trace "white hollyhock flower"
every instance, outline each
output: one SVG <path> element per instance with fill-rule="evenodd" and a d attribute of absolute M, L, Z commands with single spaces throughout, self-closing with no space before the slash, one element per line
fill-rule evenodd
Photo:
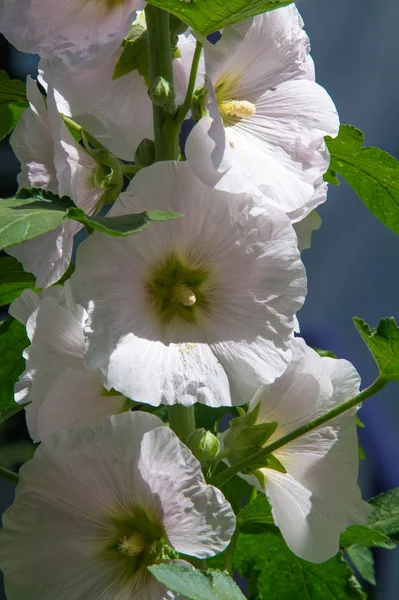
<path fill-rule="evenodd" d="M 131 399 L 155 405 L 180 403 L 188 406 L 198 401 L 213 406 L 246 403 L 249 391 L 258 388 L 258 376 L 266 384 L 282 374 L 291 358 L 289 339 L 294 327 L 294 315 L 303 303 L 306 286 L 304 268 L 299 258 L 296 236 L 286 215 L 272 205 L 264 209 L 255 206 L 252 196 L 231 194 L 211 189 L 195 177 L 187 164 L 169 161 L 155 164 L 140 171 L 109 212 L 110 216 L 141 212 L 150 209 L 183 213 L 183 217 L 171 221 L 151 224 L 144 232 L 125 238 L 116 238 L 96 232 L 79 247 L 76 270 L 70 281 L 78 302 L 88 309 L 86 360 L 88 368 L 103 378 L 106 387 L 116 389 Z"/>
<path fill-rule="evenodd" d="M 271 504 L 274 519 L 291 550 L 300 557 L 311 562 L 323 562 L 338 553 L 340 535 L 349 525 L 364 524 L 372 509 L 362 499 L 357 485 L 358 465 L 358 445 L 354 409 L 338 417 L 332 421 L 276 450 L 274 456 L 285 468 L 286 474 L 268 467 L 258 470 L 257 487 L 266 493 Z M 250 410 L 258 411 L 256 424 L 278 422 L 277 428 L 268 440 L 267 445 L 359 393 L 360 377 L 349 361 L 321 357 L 297 337 L 292 342 L 293 360 L 282 377 L 269 386 L 260 388 L 250 404 Z"/>
<path fill-rule="evenodd" d="M 309 41 L 302 28 L 303 22 L 294 5 L 271 11 L 239 24 L 225 28 L 221 40 L 214 46 L 207 44 L 205 48 L 209 117 L 203 117 L 190 133 L 186 148 L 187 159 L 197 175 L 209 184 L 224 189 L 223 176 L 228 168 L 234 168 L 237 163 L 242 163 L 248 171 L 253 183 L 260 187 L 266 196 L 276 201 L 294 222 L 306 216 L 323 198 L 318 189 L 322 184 L 322 176 L 329 166 L 329 155 L 324 142 L 324 135 L 336 136 L 339 128 L 338 116 L 333 102 L 325 90 L 315 83 L 313 63 L 309 53 Z M 205 155 L 211 158 L 205 161 L 197 159 Z"/>
<path fill-rule="evenodd" d="M 11 43 L 21 51 L 37 54 L 42 57 L 55 59 L 59 68 L 76 66 L 86 61 L 96 61 L 98 65 L 118 48 L 134 20 L 137 11 L 144 3 L 139 0 L 3 0 L 0 15 L 0 30 Z"/>
<path fill-rule="evenodd" d="M 218 489 L 206 484 L 199 463 L 191 453 L 159 419 L 146 413 L 125 413 L 89 427 L 59 433 L 42 443 L 31 460 L 22 467 L 15 502 L 3 517 L 3 529 L 0 534 L 0 566 L 4 572 L 6 593 L 10 600 L 72 600 L 84 598 L 88 600 L 126 600 L 136 598 L 142 600 L 162 600 L 178 597 L 169 592 L 150 575 L 147 566 L 172 559 L 182 553 L 203 559 L 221 552 L 228 545 L 235 528 L 235 518 L 230 506 Z"/>
<path fill-rule="evenodd" d="M 115 155 L 124 160 L 133 161 L 136 149 L 144 138 L 154 139 L 152 105 L 145 80 L 136 70 L 114 80 L 112 75 L 124 49 L 120 48 L 104 63 L 96 67 L 78 68 L 63 72 L 50 60 L 42 60 L 39 66 L 40 80 L 46 89 L 49 80 L 55 86 L 55 97 L 59 111 L 65 115 L 71 117 Z M 180 35 L 178 47 L 181 56 L 173 60 L 175 94 L 177 103 L 181 103 L 185 96 L 195 45 L 194 37 Z M 199 76 L 196 83 L 201 86 L 201 80 Z"/>
<path fill-rule="evenodd" d="M 87 372 L 84 362 L 84 347 L 85 343 L 83 329 L 87 315 L 85 310 L 73 302 L 67 285 L 65 287 L 57 286 L 38 294 L 26 289 L 21 296 L 12 303 L 9 313 L 26 326 L 31 345 L 23 352 L 26 363 L 26 370 L 21 376 L 15 387 L 15 400 L 22 404 L 29 403 L 25 409 L 28 428 L 33 441 L 37 442 L 46 438 L 53 433 L 76 424 L 90 424 L 112 414 L 121 412 L 127 408 L 127 402 L 125 398 L 113 391 L 107 392 L 99 381 L 91 374 Z"/>
<path fill-rule="evenodd" d="M 56 108 L 52 89 L 48 90 L 47 103 L 40 93 L 35 82 L 29 77 L 27 83 L 27 95 L 31 106 L 24 112 L 11 137 L 11 144 L 15 153 L 21 164 L 21 172 L 18 179 L 19 187 L 40 187 L 58 194 L 71 197 L 77 206 L 81 207 L 87 213 L 92 214 L 105 191 L 95 186 L 94 177 L 98 164 L 72 137 L 62 120 Z M 33 273 L 37 278 L 36 283 L 37 287 L 44 288 L 58 281 L 66 271 L 71 261 L 74 236 L 83 226 L 73 221 L 68 221 L 56 229 L 19 245 L 8 248 L 7 253 L 16 258 L 23 264 L 25 270 Z"/>

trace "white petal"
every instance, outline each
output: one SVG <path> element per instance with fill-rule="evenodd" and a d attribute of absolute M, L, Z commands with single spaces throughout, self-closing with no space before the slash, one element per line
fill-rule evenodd
<path fill-rule="evenodd" d="M 285 540 L 292 551 L 301 558 L 316 563 L 324 562 L 335 555 L 339 550 L 339 541 L 340 533 L 346 528 L 347 523 L 343 515 L 335 514 L 331 508 L 326 506 L 306 488 L 289 475 L 270 470 L 264 470 L 266 478 L 266 492 L 273 508 L 273 515 L 276 523 L 279 527 Z"/>
<path fill-rule="evenodd" d="M 255 207 L 252 196 L 230 194 L 210 189 L 199 181 L 185 163 L 162 162 L 141 171 L 115 204 L 109 214 L 113 216 L 141 212 L 149 208 L 184 213 L 184 218 L 150 225 L 146 231 L 124 239 L 95 234 L 79 247 L 76 271 L 71 280 L 77 300 L 88 309 L 90 319 L 86 332 L 88 342 L 86 359 L 90 369 L 104 377 L 107 385 L 117 389 L 132 399 L 153 403 L 178 401 L 187 404 L 195 401 L 196 387 L 201 402 L 231 404 L 226 398 L 226 379 L 217 360 L 203 344 L 210 345 L 232 379 L 241 376 L 241 367 L 233 367 L 234 360 L 240 364 L 248 353 L 261 369 L 255 354 L 259 351 L 269 362 L 269 371 L 263 380 L 269 382 L 283 372 L 289 359 L 289 339 L 295 325 L 294 316 L 302 304 L 305 291 L 304 273 L 297 248 L 297 240 L 288 218 L 271 204 L 266 210 Z M 147 282 L 155 265 L 168 256 L 175 252 L 191 264 L 209 271 L 209 283 L 206 292 L 210 300 L 210 310 L 198 312 L 197 323 L 190 323 L 182 318 L 166 326 L 160 321 L 148 295 Z M 181 351 L 175 344 L 188 344 L 195 354 L 185 356 L 187 372 L 195 385 L 191 389 L 184 371 Z M 220 397 L 212 401 L 204 382 L 211 374 L 210 383 L 220 385 Z M 195 367 L 194 356 L 201 359 L 200 368 Z M 248 397 L 233 400 L 242 403 L 248 402 Z M 145 383 L 144 372 L 152 374 Z M 103 287 L 104 276 L 108 282 L 107 289 Z M 158 390 L 153 399 L 154 387 Z M 156 382 L 153 387 L 148 380 Z"/>
<path fill-rule="evenodd" d="M 54 162 L 53 137 L 48 118 L 45 102 L 36 84 L 31 77 L 27 77 L 27 96 L 31 106 L 26 109 L 17 124 L 10 138 L 10 142 L 15 154 L 21 163 L 21 171 L 18 177 L 19 187 L 39 187 L 57 193 L 58 188 Z"/>
<path fill-rule="evenodd" d="M 205 484 L 200 465 L 190 452 L 167 427 L 163 427 L 143 435 L 139 468 L 145 481 L 149 483 L 152 493 L 161 500 L 163 520 L 167 535 L 173 547 L 182 553 L 201 558 L 212 556 L 224 550 L 230 541 L 235 529 L 235 517 L 228 502 L 217 488 Z"/>
<path fill-rule="evenodd" d="M 42 57 L 51 58 L 58 62 L 59 68 L 70 67 L 94 58 L 98 63 L 109 56 L 121 43 L 135 17 L 135 11 L 141 7 L 141 3 L 136 0 L 128 0 L 112 5 L 105 1 L 89 0 L 83 3 L 79 0 L 5 0 L 1 17 L 1 30 L 10 42 L 21 51 L 38 54 Z M 43 30 L 43 22 L 46 26 Z"/>
<path fill-rule="evenodd" d="M 40 296 L 31 290 L 29 289 L 25 289 L 20 296 L 13 301 L 9 308 L 9 314 L 12 316 L 24 325 L 26 325 L 30 316 L 35 312 L 39 305 L 40 300 Z M 28 333 L 29 340 L 32 340 L 32 336 Z"/>
<path fill-rule="evenodd" d="M 90 374 L 85 371 L 82 363 L 82 370 L 66 369 L 60 374 L 49 388 L 38 411 L 37 424 L 37 436 L 41 441 L 56 432 L 77 425 L 89 425 L 97 422 L 113 414 L 118 414 L 124 410 L 126 399 L 120 395 L 104 395 L 104 386 Z"/>

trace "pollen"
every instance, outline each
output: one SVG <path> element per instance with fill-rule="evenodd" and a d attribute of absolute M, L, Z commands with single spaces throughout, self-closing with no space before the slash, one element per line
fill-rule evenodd
<path fill-rule="evenodd" d="M 182 283 L 178 283 L 173 287 L 172 294 L 173 300 L 185 306 L 189 307 L 193 306 L 196 302 L 196 297 L 192 289 L 187 285 Z"/>
<path fill-rule="evenodd" d="M 136 532 L 129 536 L 127 536 L 119 543 L 118 548 L 122 553 L 130 557 L 136 557 L 142 553 L 145 549 L 147 545 L 147 541 L 145 537 L 140 533 Z"/>
<path fill-rule="evenodd" d="M 244 100 L 224 100 L 219 103 L 219 107 L 222 117 L 248 118 L 254 115 L 256 111 L 256 108 L 254 104 L 248 101 Z"/>

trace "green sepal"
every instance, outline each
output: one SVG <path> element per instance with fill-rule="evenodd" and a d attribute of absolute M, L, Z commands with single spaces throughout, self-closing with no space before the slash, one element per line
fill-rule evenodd
<path fill-rule="evenodd" d="M 209 115 L 206 106 L 206 102 L 208 94 L 207 90 L 203 87 L 203 88 L 199 89 L 194 92 L 191 104 L 191 110 L 193 121 L 197 122 L 203 117 Z"/>
<path fill-rule="evenodd" d="M 156 160 L 155 153 L 155 145 L 154 141 L 147 138 L 144 138 L 140 143 L 135 152 L 134 160 L 137 166 L 144 168 L 149 166 L 153 164 Z"/>

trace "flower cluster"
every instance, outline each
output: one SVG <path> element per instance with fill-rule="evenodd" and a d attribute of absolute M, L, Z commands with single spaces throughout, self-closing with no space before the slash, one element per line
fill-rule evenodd
<path fill-rule="evenodd" d="M 39 187 L 71 199 L 90 216 L 112 203 L 106 217 L 118 218 L 151 210 L 179 214 L 177 218 L 154 223 L 134 235 L 116 237 L 95 230 L 78 246 L 75 271 L 66 285 L 55 285 L 68 269 L 79 224 L 69 221 L 58 229 L 6 250 L 35 275 L 40 292 L 26 291 L 10 306 L 10 314 L 25 325 L 31 345 L 25 350 L 26 368 L 15 388 L 15 401 L 25 406 L 28 428 L 34 442 L 41 442 L 33 459 L 22 468 L 15 502 L 6 514 L 1 539 L 0 559 L 9 600 L 98 599 L 110 600 L 178 598 L 151 575 L 147 566 L 193 556 L 203 560 L 226 549 L 235 530 L 235 514 L 221 491 L 203 479 L 215 470 L 248 462 L 239 474 L 269 498 L 276 524 L 295 555 L 316 563 L 332 557 L 339 549 L 339 534 L 349 525 L 364 522 L 370 512 L 357 487 L 358 450 L 354 410 L 280 447 L 258 464 L 251 464 L 251 455 L 357 394 L 360 378 L 348 361 L 320 357 L 299 338 L 296 315 L 306 297 L 306 276 L 300 252 L 310 245 L 310 233 L 321 224 L 313 209 L 326 200 L 327 184 L 322 180 L 330 160 L 323 137 L 338 134 L 338 114 L 327 92 L 316 83 L 309 43 L 300 15 L 293 4 L 224 28 L 216 44 L 204 40 L 197 73 L 190 70 L 199 43 L 186 31 L 172 36 L 174 90 L 165 115 L 183 103 L 187 88 L 194 83 L 191 130 L 183 149 L 186 160 L 141 161 L 137 149 L 154 137 L 148 52 L 140 43 L 148 37 L 143 3 L 136 0 L 3 0 L 0 29 L 19 50 L 40 54 L 38 81 L 27 80 L 29 104 L 10 140 L 21 165 L 19 187 Z M 180 405 L 192 414 L 196 402 L 212 407 L 230 407 L 238 415 L 221 438 L 220 456 L 193 456 L 188 436 L 181 439 L 159 419 L 138 409 Z M 134 65 L 119 77 L 115 70 L 129 43 L 136 43 Z"/>

